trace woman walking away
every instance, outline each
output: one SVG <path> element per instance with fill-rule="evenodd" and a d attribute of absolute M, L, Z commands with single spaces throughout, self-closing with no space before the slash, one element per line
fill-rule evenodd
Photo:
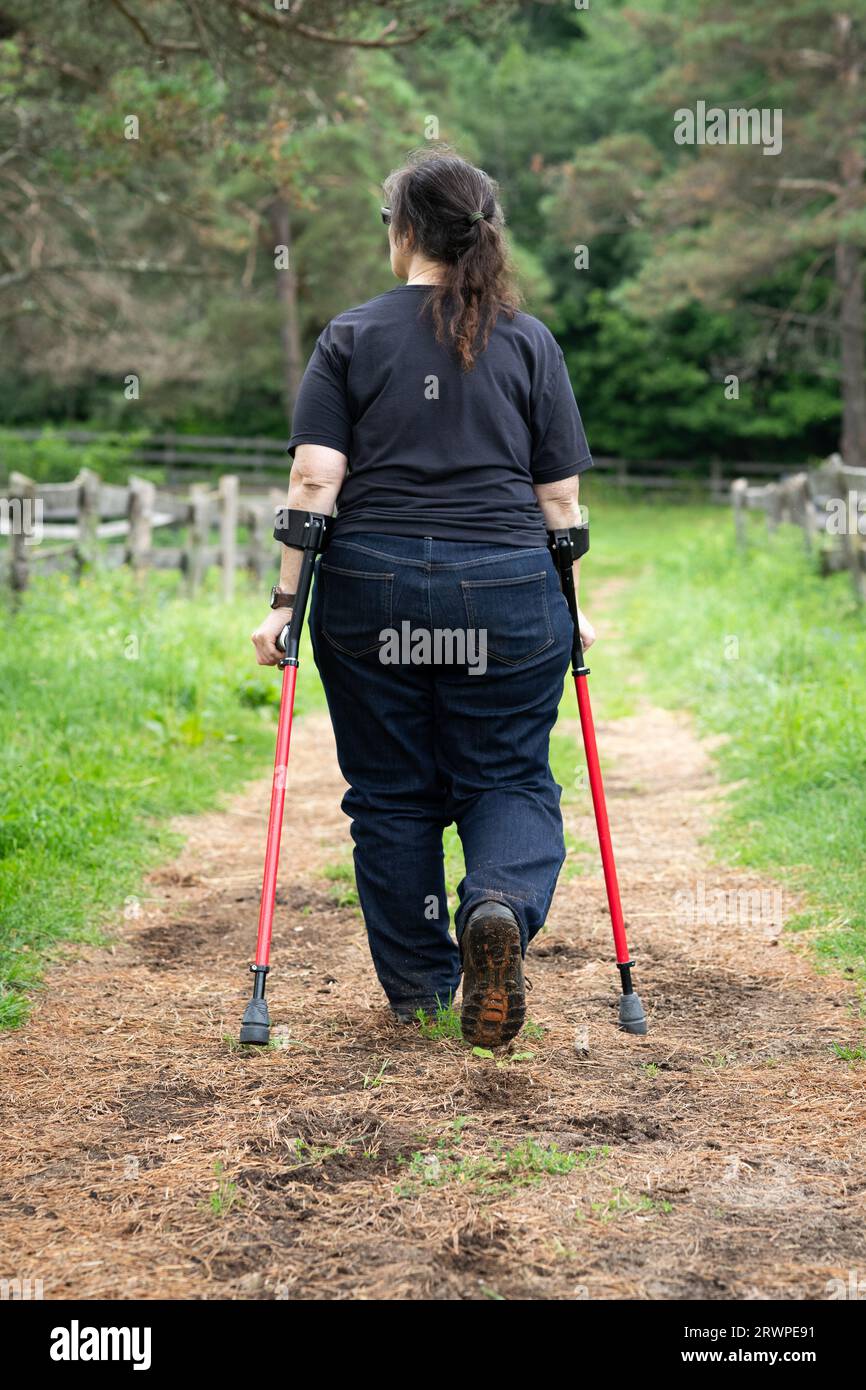
<path fill-rule="evenodd" d="M 592 461 L 561 351 L 545 325 L 519 310 L 510 279 L 496 186 L 484 172 L 452 154 L 425 154 L 390 175 L 385 185 L 391 266 L 401 285 L 332 319 L 319 338 L 299 391 L 289 449 L 294 455 L 288 507 L 338 516 L 317 570 L 310 620 L 314 654 L 327 697 L 342 772 L 349 785 L 342 807 L 351 818 L 356 880 L 376 973 L 398 1019 L 407 1020 L 453 998 L 463 976 L 462 1025 L 466 1040 L 492 1048 L 516 1035 L 525 1017 L 523 959 L 529 942 L 543 926 L 565 853 L 558 787 L 548 764 L 549 744 L 570 654 L 573 627 L 546 542 L 546 530 L 579 525 L 578 476 Z M 275 640 L 288 619 L 301 553 L 285 547 L 273 610 L 252 636 L 260 665 L 279 661 Z M 442 833 L 454 822 L 466 857 L 453 938 L 449 932 Z M 595 637 L 580 615 L 585 648 Z"/>

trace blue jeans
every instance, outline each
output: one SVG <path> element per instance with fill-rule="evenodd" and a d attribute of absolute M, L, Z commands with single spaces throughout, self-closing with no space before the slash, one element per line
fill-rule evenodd
<path fill-rule="evenodd" d="M 391 1003 L 400 1008 L 430 1007 L 453 996 L 460 979 L 459 949 L 449 931 L 442 839 L 445 827 L 456 823 L 466 862 L 454 921 L 458 941 L 470 912 L 482 899 L 506 902 L 519 922 L 523 948 L 543 926 L 565 853 L 559 788 L 549 768 L 549 735 L 555 721 L 571 650 L 572 623 L 548 550 L 363 533 L 334 539 L 318 562 L 310 618 L 314 654 L 327 697 L 341 770 L 349 786 L 341 807 L 351 817 L 357 887 L 376 973 Z M 441 635 L 441 648 L 423 652 L 423 634 Z"/>

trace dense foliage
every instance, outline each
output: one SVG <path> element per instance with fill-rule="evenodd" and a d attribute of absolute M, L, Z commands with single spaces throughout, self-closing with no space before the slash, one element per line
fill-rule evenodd
<path fill-rule="evenodd" d="M 780 9 L 772 0 L 638 0 L 582 9 L 563 4 L 476 0 L 433 6 L 414 0 L 319 0 L 275 7 L 262 1 L 74 0 L 49 8 L 30 0 L 0 0 L 0 216 L 4 248 L 0 265 L 0 418 L 6 425 L 87 420 L 101 427 L 282 434 L 306 353 L 329 316 L 390 286 L 379 208 L 381 178 L 413 147 L 438 138 L 482 163 L 501 183 L 529 308 L 549 320 L 564 346 L 594 451 L 641 458 L 808 457 L 838 447 L 845 395 L 850 462 L 859 446 L 857 343 L 862 357 L 862 290 L 864 117 L 856 82 L 866 44 L 862 6 L 807 0 Z M 674 141 L 674 111 L 699 102 L 784 110 L 784 148 L 771 158 L 758 146 L 683 146 Z"/>

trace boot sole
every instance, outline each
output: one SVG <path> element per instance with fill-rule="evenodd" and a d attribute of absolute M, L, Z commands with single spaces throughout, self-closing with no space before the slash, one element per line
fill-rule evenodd
<path fill-rule="evenodd" d="M 525 990 L 519 930 L 516 924 L 502 918 L 481 916 L 468 925 L 461 939 L 464 972 L 461 1020 L 464 1039 L 472 1044 L 492 1048 L 503 1045 L 517 1035 L 525 1020 Z"/>

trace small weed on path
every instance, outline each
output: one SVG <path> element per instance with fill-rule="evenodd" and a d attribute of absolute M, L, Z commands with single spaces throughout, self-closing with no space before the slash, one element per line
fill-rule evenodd
<path fill-rule="evenodd" d="M 433 1016 L 429 1017 L 422 1008 L 417 1011 L 420 1033 L 423 1038 L 434 1041 L 449 1040 L 463 1041 L 460 1014 L 451 1002 L 446 1005 L 440 1005 Z"/>
<path fill-rule="evenodd" d="M 644 1217 L 670 1213 L 674 1209 L 669 1201 L 662 1199 L 654 1199 L 644 1194 L 634 1197 L 627 1190 L 615 1188 L 610 1198 L 604 1201 L 594 1202 L 591 1207 L 593 1214 L 603 1222 L 609 1222 L 632 1216 Z"/>
<path fill-rule="evenodd" d="M 354 870 L 351 862 L 340 862 L 327 865 L 323 871 L 325 877 L 331 884 L 330 895 L 336 906 L 342 908 L 359 906 L 359 900 L 355 880 Z"/>
<path fill-rule="evenodd" d="M 217 1180 L 217 1185 L 210 1195 L 208 1206 L 212 1214 L 216 1216 L 225 1216 L 240 1199 L 237 1184 L 226 1175 L 224 1164 L 220 1161 L 216 1161 L 213 1170 Z"/>
<path fill-rule="evenodd" d="M 458 1119 L 433 1150 L 418 1150 L 410 1156 L 401 1155 L 397 1160 L 407 1171 L 407 1178 L 395 1188 L 397 1196 L 415 1196 L 426 1187 L 442 1187 L 453 1183 L 472 1186 L 478 1195 L 503 1194 L 514 1188 L 537 1185 L 544 1177 L 565 1174 L 607 1156 L 609 1149 L 605 1147 L 573 1152 L 563 1151 L 555 1142 L 545 1147 L 530 1137 L 510 1149 L 495 1139 L 488 1141 L 487 1152 L 467 1156 L 459 1150 L 466 1119 Z"/>
<path fill-rule="evenodd" d="M 363 1087 L 365 1090 L 370 1089 L 377 1089 L 392 1079 L 385 1076 L 390 1063 L 389 1059 L 385 1058 L 382 1062 L 377 1071 L 368 1070 L 365 1074 L 363 1080 Z"/>

